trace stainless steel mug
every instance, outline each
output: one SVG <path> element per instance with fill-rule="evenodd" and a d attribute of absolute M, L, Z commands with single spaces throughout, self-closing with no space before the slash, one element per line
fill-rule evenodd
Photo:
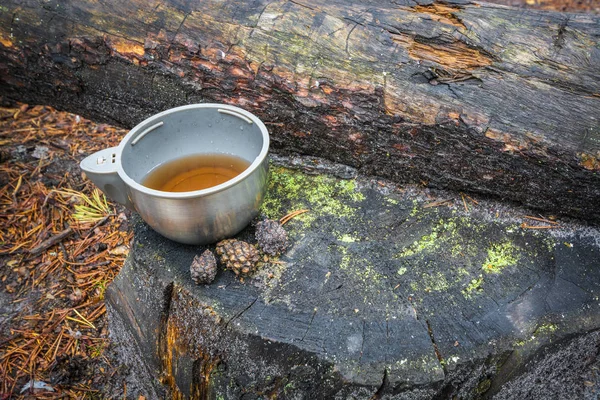
<path fill-rule="evenodd" d="M 257 215 L 266 191 L 268 176 L 269 133 L 262 121 L 252 114 L 239 108 L 221 104 L 195 104 L 175 108 L 156 114 L 137 125 L 125 136 L 117 147 L 108 148 L 90 155 L 81 162 L 80 166 L 90 180 L 95 184 L 111 199 L 137 211 L 152 228 L 164 236 L 175 241 L 188 244 L 207 244 L 232 236 L 239 232 Z M 187 192 L 167 192 L 148 188 L 141 183 L 150 171 L 167 162 L 185 156 L 220 153 L 237 156 L 249 162 L 250 166 L 240 174 L 227 182 L 205 189 Z"/>

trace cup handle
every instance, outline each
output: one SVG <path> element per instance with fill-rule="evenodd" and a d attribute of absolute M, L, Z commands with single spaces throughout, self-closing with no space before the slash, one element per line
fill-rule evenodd
<path fill-rule="evenodd" d="M 134 206 L 129 198 L 126 184 L 120 177 L 117 172 L 118 158 L 120 154 L 117 147 L 111 147 L 92 154 L 81 161 L 80 168 L 85 172 L 87 177 L 111 199 L 126 206 L 128 208 L 135 210 Z"/>

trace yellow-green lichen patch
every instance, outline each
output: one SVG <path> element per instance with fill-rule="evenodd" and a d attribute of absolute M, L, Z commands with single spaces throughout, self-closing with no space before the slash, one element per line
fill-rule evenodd
<path fill-rule="evenodd" d="M 447 279 L 445 275 L 438 271 L 434 272 L 428 273 L 421 275 L 421 282 L 426 292 L 435 291 L 444 291 L 450 289 L 450 284 Z"/>
<path fill-rule="evenodd" d="M 472 255 L 476 253 L 476 249 L 470 242 L 472 241 L 466 239 L 460 235 L 459 230 L 462 226 L 472 230 L 478 229 L 478 226 L 473 227 L 469 222 L 457 217 L 453 217 L 446 219 L 440 219 L 428 234 L 424 235 L 418 240 L 414 241 L 411 245 L 405 248 L 394 257 L 397 258 L 402 258 L 414 256 L 423 253 L 430 253 L 442 250 L 449 251 L 452 257 L 464 257 Z"/>
<path fill-rule="evenodd" d="M 426 250 L 435 250 L 439 246 L 438 239 L 438 232 L 435 230 L 430 233 L 430 234 L 422 236 L 422 237 L 419 241 L 415 241 L 412 245 L 397 255 L 401 258 L 405 257 L 409 257 L 422 252 Z"/>
<path fill-rule="evenodd" d="M 501 272 L 506 267 L 516 265 L 518 262 L 520 257 L 518 251 L 511 242 L 507 241 L 505 242 L 491 245 L 487 251 L 487 257 L 483 263 L 481 270 L 486 274 L 490 273 L 497 274 Z M 483 291 L 484 274 L 480 274 L 477 279 L 472 279 L 468 286 L 463 289 L 462 293 L 466 298 L 470 298 L 475 294 Z"/>
<path fill-rule="evenodd" d="M 334 246 L 339 252 L 342 256 L 340 261 L 339 268 L 342 270 L 346 270 L 349 268 L 350 264 L 351 258 L 346 247 L 344 246 Z M 332 248 L 334 247 L 330 247 L 330 251 Z"/>
<path fill-rule="evenodd" d="M 483 270 L 488 273 L 499 273 L 504 267 L 516 265 L 519 260 L 519 256 L 517 251 L 514 247 L 511 242 L 504 242 L 504 243 L 492 245 L 488 250 L 488 255 L 482 267 Z"/>
<path fill-rule="evenodd" d="M 419 207 L 419 203 L 417 200 L 413 200 L 412 203 L 413 203 L 413 207 L 410 214 L 411 217 L 416 217 L 419 212 L 420 208 Z"/>
<path fill-rule="evenodd" d="M 345 244 L 329 245 L 328 252 L 337 253 L 339 257 L 339 263 L 338 268 L 350 285 L 364 295 L 363 304 L 373 303 L 373 299 L 381 297 L 383 295 L 396 297 L 390 290 L 389 286 L 386 282 L 385 276 L 379 272 L 373 262 L 361 255 L 360 251 L 349 247 Z"/>
<path fill-rule="evenodd" d="M 473 294 L 479 292 L 483 291 L 482 285 L 483 283 L 483 276 L 481 275 L 476 279 L 472 279 L 468 286 L 463 289 L 462 293 L 465 298 L 471 298 Z"/>
<path fill-rule="evenodd" d="M 534 345 L 538 345 L 539 343 L 543 342 L 553 335 L 559 328 L 556 324 L 550 323 L 543 323 L 534 330 L 531 335 L 525 338 L 518 340 L 514 342 L 515 346 L 520 347 L 530 347 Z"/>
<path fill-rule="evenodd" d="M 546 336 L 551 334 L 557 331 L 558 330 L 558 326 L 554 324 L 550 323 L 546 323 L 541 325 L 535 330 L 534 334 L 537 335 L 542 335 Z"/>
<path fill-rule="evenodd" d="M 412 282 L 410 286 L 413 291 L 435 292 L 448 291 L 454 286 L 463 286 L 466 280 L 474 274 L 479 268 L 483 255 L 477 246 L 477 239 L 479 235 L 486 227 L 480 224 L 474 224 L 468 219 L 464 217 L 440 218 L 429 232 L 402 249 L 394 258 L 403 259 L 402 269 L 397 271 L 400 276 L 406 273 L 410 263 L 410 269 L 416 277 L 416 282 Z M 458 265 L 463 266 L 449 269 L 443 269 L 443 265 Z M 439 254 L 434 263 L 429 259 L 432 254 Z M 465 293 L 470 294 L 474 288 L 469 288 Z M 442 261 L 449 260 L 447 264 Z"/>
<path fill-rule="evenodd" d="M 361 284 L 370 285 L 379 284 L 383 278 L 383 275 L 376 271 L 374 267 L 370 261 L 364 258 L 352 254 L 343 246 L 336 246 L 342 255 L 339 267 L 341 271 L 344 271 L 351 277 L 358 280 Z"/>
<path fill-rule="evenodd" d="M 359 239 L 347 234 L 344 234 L 340 236 L 338 240 L 345 243 L 353 243 L 358 241 Z"/>
<path fill-rule="evenodd" d="M 438 292 L 445 291 L 449 290 L 452 285 L 452 283 L 448 281 L 448 279 L 442 272 L 430 270 L 430 271 L 423 273 L 419 276 L 418 280 L 410 283 L 410 287 L 413 292 L 418 292 L 422 291 L 427 293 L 432 292 Z M 403 267 L 398 272 L 399 275 L 403 275 L 408 270 Z M 402 274 L 400 273 L 402 269 Z"/>
<path fill-rule="evenodd" d="M 419 287 L 418 283 L 413 281 L 413 282 L 410 283 L 410 287 L 413 293 L 419 291 Z"/>
<path fill-rule="evenodd" d="M 354 203 L 364 200 L 364 195 L 358 191 L 354 180 L 342 180 L 324 175 L 313 176 L 281 167 L 272 167 L 267 194 L 262 206 L 262 211 L 270 218 L 279 218 L 293 210 L 305 208 L 310 209 L 310 212 L 298 216 L 294 219 L 311 223 L 319 216 L 330 215 L 338 217 L 351 217 L 355 215 L 355 208 Z"/>

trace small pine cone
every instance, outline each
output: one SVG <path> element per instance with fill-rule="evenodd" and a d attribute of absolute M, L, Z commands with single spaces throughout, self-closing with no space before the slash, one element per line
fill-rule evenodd
<path fill-rule="evenodd" d="M 257 224 L 255 236 L 259 246 L 264 253 L 272 256 L 276 256 L 284 252 L 288 248 L 289 242 L 288 237 L 286 232 L 279 222 L 274 220 L 266 219 Z"/>
<path fill-rule="evenodd" d="M 200 256 L 196 255 L 190 267 L 190 272 L 192 278 L 196 284 L 209 284 L 215 279 L 217 271 L 217 267 L 216 258 L 210 250 L 205 250 Z"/>
<path fill-rule="evenodd" d="M 216 251 L 220 258 L 221 263 L 225 265 L 225 267 L 232 270 L 237 275 L 243 274 L 241 275 L 249 274 L 256 269 L 259 258 L 258 251 L 251 245 L 245 242 L 235 239 L 227 239 L 217 243 Z"/>

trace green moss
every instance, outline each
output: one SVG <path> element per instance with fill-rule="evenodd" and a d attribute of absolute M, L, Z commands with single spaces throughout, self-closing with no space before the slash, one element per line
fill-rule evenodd
<path fill-rule="evenodd" d="M 102 279 L 97 283 L 93 286 L 98 290 L 98 295 L 99 299 L 103 300 L 104 298 L 106 289 L 109 282 L 109 280 L 107 279 Z"/>
<path fill-rule="evenodd" d="M 355 206 L 348 204 L 363 201 L 365 196 L 357 190 L 355 180 L 342 180 L 324 175 L 312 176 L 281 167 L 272 167 L 267 194 L 262 206 L 262 211 L 270 218 L 279 218 L 289 212 L 298 209 L 307 208 L 311 211 L 294 218 L 302 221 L 311 222 L 319 216 L 326 215 L 332 215 L 338 217 L 352 217 L 355 213 Z"/>
<path fill-rule="evenodd" d="M 511 242 L 504 242 L 504 243 L 492 245 L 488 250 L 488 255 L 482 266 L 483 270 L 488 273 L 498 273 L 505 267 L 515 265 L 519 259 L 518 253 Z"/>
<path fill-rule="evenodd" d="M 473 294 L 483 291 L 482 285 L 483 283 L 483 276 L 481 275 L 476 279 L 472 279 L 468 286 L 463 289 L 462 293 L 465 298 L 471 298 Z"/>
<path fill-rule="evenodd" d="M 399 276 L 400 275 L 404 275 L 407 271 L 407 268 L 406 267 L 402 267 L 400 268 L 399 268 L 397 272 Z"/>

